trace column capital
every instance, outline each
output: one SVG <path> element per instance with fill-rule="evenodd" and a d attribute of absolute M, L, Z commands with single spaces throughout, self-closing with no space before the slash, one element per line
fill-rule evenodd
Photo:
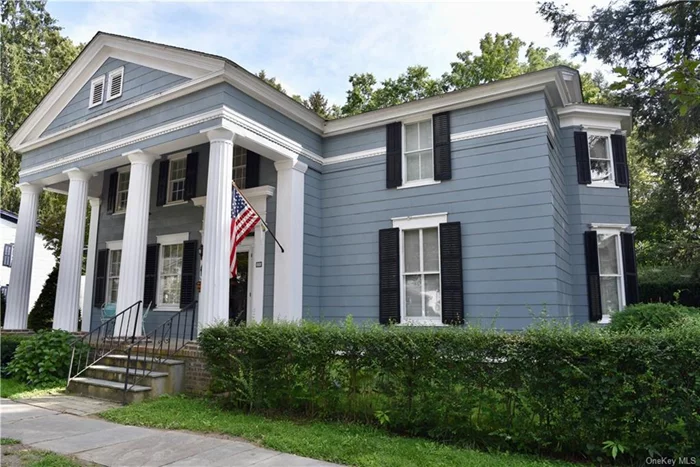
<path fill-rule="evenodd" d="M 92 209 L 99 209 L 101 203 L 101 199 L 98 197 L 88 197 L 88 199 L 90 203 Z"/>
<path fill-rule="evenodd" d="M 210 142 L 222 142 L 229 143 L 233 144 L 236 134 L 232 131 L 223 127 L 210 128 L 212 129 L 203 130 Z"/>
<path fill-rule="evenodd" d="M 302 173 L 302 174 L 306 172 L 308 168 L 308 165 L 298 160 L 294 159 L 290 159 L 286 160 L 280 161 L 273 163 L 277 171 L 291 170 L 295 170 Z"/>
<path fill-rule="evenodd" d="M 136 164 L 151 165 L 160 157 L 153 153 L 138 149 L 136 150 L 127 152 L 122 154 L 123 157 L 127 157 L 132 164 Z"/>
<path fill-rule="evenodd" d="M 95 174 L 78 168 L 71 168 L 61 172 L 68 176 L 69 180 L 89 181 Z"/>
<path fill-rule="evenodd" d="M 39 184 L 31 183 L 23 182 L 25 183 L 20 183 L 15 186 L 20 189 L 21 193 L 40 194 L 43 190 L 44 186 Z"/>

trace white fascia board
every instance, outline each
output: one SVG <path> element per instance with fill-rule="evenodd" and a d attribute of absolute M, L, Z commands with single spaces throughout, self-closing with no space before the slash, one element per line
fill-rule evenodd
<path fill-rule="evenodd" d="M 578 126 L 582 126 L 587 128 L 611 130 L 622 130 L 630 131 L 632 122 L 631 115 L 631 108 L 625 107 L 611 107 L 595 105 L 581 104 L 575 104 L 556 109 L 560 122 L 560 127 Z"/>
<path fill-rule="evenodd" d="M 160 45 L 98 33 L 25 121 L 11 139 L 10 144 L 15 151 L 23 150 L 23 143 L 30 143 L 40 135 L 109 57 L 121 59 L 193 79 L 223 68 L 224 60 L 218 60 L 195 53 Z"/>

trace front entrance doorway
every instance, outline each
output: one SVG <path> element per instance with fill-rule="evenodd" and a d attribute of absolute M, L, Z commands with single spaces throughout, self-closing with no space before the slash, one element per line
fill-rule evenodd
<path fill-rule="evenodd" d="M 237 260 L 237 277 L 231 278 L 230 281 L 229 306 L 229 319 L 231 323 L 236 324 L 245 323 L 247 320 L 247 316 L 249 289 L 249 261 L 250 251 L 239 251 L 236 256 Z"/>

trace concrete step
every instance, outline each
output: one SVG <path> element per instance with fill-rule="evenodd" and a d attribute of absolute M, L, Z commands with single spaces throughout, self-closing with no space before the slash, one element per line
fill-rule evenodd
<path fill-rule="evenodd" d="M 152 390 L 152 397 L 156 397 L 163 394 L 170 393 L 174 389 L 168 372 L 160 372 L 156 371 L 148 372 L 149 370 L 130 368 L 128 372 L 129 373 L 128 384 L 137 384 L 150 387 Z M 87 368 L 84 374 L 85 377 L 101 380 L 113 381 L 122 384 L 124 383 L 127 371 L 124 367 L 96 364 Z"/>
<path fill-rule="evenodd" d="M 70 380 L 66 392 L 79 394 L 99 399 L 121 402 L 124 400 L 124 383 L 120 382 L 88 377 L 77 377 Z M 151 392 L 151 387 L 139 385 L 130 386 L 126 393 L 126 403 L 140 402 L 152 396 Z"/>
<path fill-rule="evenodd" d="M 162 359 L 142 356 L 132 357 L 129 367 L 129 378 L 136 374 L 131 371 L 140 371 L 139 377 L 145 370 L 153 372 L 137 382 L 141 384 L 148 385 L 154 390 L 153 398 L 163 394 L 177 394 L 184 390 L 184 382 L 185 366 L 184 361 L 173 359 Z M 109 354 L 86 371 L 88 376 L 100 379 L 114 380 L 123 382 L 128 358 L 126 354 Z M 118 372 L 109 368 L 122 368 L 124 371 Z M 161 378 L 159 374 L 164 374 L 168 377 Z M 98 368 L 93 370 L 94 366 Z"/>
<path fill-rule="evenodd" d="M 161 359 L 157 357 L 132 356 L 130 367 L 165 372 L 169 372 L 173 367 L 184 366 L 184 361 L 172 359 Z M 128 359 L 127 355 L 117 353 L 115 354 L 111 354 L 101 359 L 99 363 L 108 366 L 125 367 Z"/>

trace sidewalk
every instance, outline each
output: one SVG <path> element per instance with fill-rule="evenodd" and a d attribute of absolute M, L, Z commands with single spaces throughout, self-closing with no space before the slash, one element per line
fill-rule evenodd
<path fill-rule="evenodd" d="M 265 449 L 244 441 L 211 437 L 176 431 L 170 431 L 120 425 L 105 421 L 77 416 L 6 399 L 0 399 L 1 437 L 16 439 L 35 448 L 72 455 L 81 459 L 108 466 L 170 466 L 174 467 L 191 466 L 216 466 L 307 467 L 335 466 L 333 464 Z"/>

